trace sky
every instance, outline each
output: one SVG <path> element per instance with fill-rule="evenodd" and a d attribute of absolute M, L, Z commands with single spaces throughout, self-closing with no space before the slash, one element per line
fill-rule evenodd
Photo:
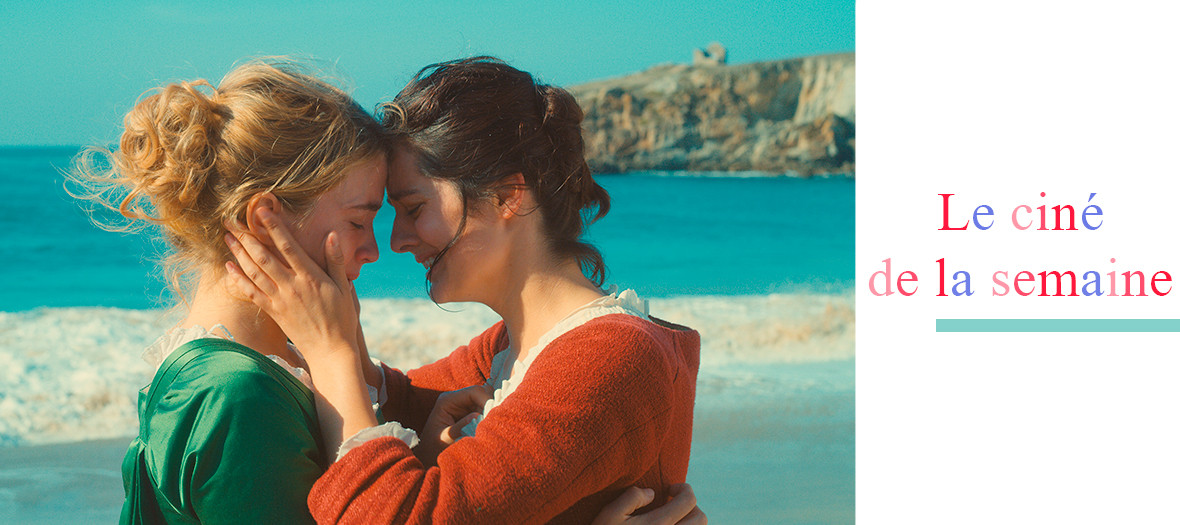
<path fill-rule="evenodd" d="M 482 54 L 497 56 L 549 83 L 568 86 L 592 80 L 626 75 L 661 63 L 691 63 L 692 50 L 716 41 L 726 46 L 731 64 L 854 51 L 854 0 L 796 0 L 762 1 L 600 2 L 352 2 L 335 5 L 319 1 L 235 1 L 177 2 L 136 2 L 118 0 L 104 2 L 18 1 L 0 2 L 0 111 L 0 145 L 75 145 L 116 142 L 123 116 L 146 90 L 171 81 L 205 78 L 214 83 L 244 58 L 284 54 L 314 59 L 349 81 L 350 91 L 367 109 L 394 96 L 419 68 L 434 62 Z"/>

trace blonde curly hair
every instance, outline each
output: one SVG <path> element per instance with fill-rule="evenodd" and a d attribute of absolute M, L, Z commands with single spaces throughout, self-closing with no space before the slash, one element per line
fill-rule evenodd
<path fill-rule="evenodd" d="M 318 198 L 341 182 L 348 168 L 382 153 L 388 156 L 389 143 L 381 126 L 344 91 L 308 71 L 306 66 L 286 59 L 258 59 L 236 67 L 215 87 L 205 80 L 172 83 L 153 90 L 126 115 L 118 149 L 90 146 L 76 157 L 68 177 L 71 195 L 97 205 L 98 209 L 117 212 L 125 221 L 105 222 L 92 215 L 102 228 L 114 231 L 134 231 L 150 223 L 159 226 L 172 251 L 163 263 L 170 286 L 183 298 L 187 291 L 187 277 L 200 267 L 222 269 L 231 256 L 223 241 L 226 221 L 244 221 L 247 202 L 255 195 L 271 191 L 287 211 L 304 218 Z"/>

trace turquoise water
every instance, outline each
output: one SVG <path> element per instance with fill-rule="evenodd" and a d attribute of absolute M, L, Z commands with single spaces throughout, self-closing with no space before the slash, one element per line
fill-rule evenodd
<path fill-rule="evenodd" d="M 719 523 L 852 523 L 855 510 L 854 308 L 852 303 L 854 182 L 846 179 L 710 176 L 706 174 L 642 173 L 599 177 L 614 199 L 611 213 L 589 232 L 606 257 L 611 282 L 634 288 L 651 300 L 653 314 L 697 329 L 703 335 L 689 479 L 710 520 Z M 151 260 L 162 254 L 162 246 L 144 234 L 123 235 L 100 230 L 63 190 L 61 173 L 76 150 L 72 148 L 0 149 L 0 260 L 4 260 L 0 276 L 0 522 L 102 522 L 118 514 L 122 499 L 117 463 L 136 427 L 135 392 L 150 380 L 151 370 L 138 358 L 141 350 L 176 321 L 160 310 L 163 285 Z M 448 312 L 425 300 L 423 270 L 410 257 L 385 251 L 356 283 L 364 301 L 362 320 L 370 351 L 386 362 L 409 368 L 438 359 L 495 320 L 494 313 L 470 307 Z M 381 246 L 386 246 L 393 212 L 386 207 L 375 222 Z M 118 437 L 113 441 L 31 446 Z"/>
<path fill-rule="evenodd" d="M 589 229 L 589 238 L 603 251 L 609 269 L 608 282 L 634 288 L 651 297 L 690 295 L 741 295 L 808 291 L 841 292 L 852 289 L 854 266 L 854 181 L 842 178 L 804 180 L 784 177 L 737 177 L 700 174 L 636 173 L 598 177 L 612 195 L 612 212 Z M 67 167 L 77 148 L 0 148 L 0 251 L 0 311 L 22 311 L 44 306 L 107 306 L 123 308 L 150 308 L 168 304 L 155 260 L 163 254 L 163 246 L 146 233 L 122 234 L 99 230 L 63 188 L 63 177 L 59 170 Z M 386 251 L 394 211 L 386 206 L 376 220 L 377 241 L 383 249 L 381 260 L 368 266 L 356 286 L 362 297 L 425 297 L 423 271 L 411 257 Z"/>

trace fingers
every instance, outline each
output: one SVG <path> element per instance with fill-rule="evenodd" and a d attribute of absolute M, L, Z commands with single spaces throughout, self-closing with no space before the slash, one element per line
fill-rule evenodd
<path fill-rule="evenodd" d="M 627 514 L 632 514 L 653 501 L 655 496 L 654 490 L 649 488 L 642 488 L 635 486 L 631 486 L 614 504 L 620 504 L 620 509 Z"/>
<path fill-rule="evenodd" d="M 485 384 L 481 384 L 442 394 L 436 402 L 437 406 L 454 418 L 459 418 L 473 412 L 482 412 L 483 408 L 492 396 Z"/>
<path fill-rule="evenodd" d="M 259 220 L 271 238 L 282 257 L 291 268 L 307 272 L 318 267 L 311 259 L 295 239 L 293 235 L 271 210 L 261 207 L 256 214 Z"/>
<path fill-rule="evenodd" d="M 333 231 L 328 234 L 325 243 L 325 257 L 327 266 L 326 270 L 331 279 L 335 282 L 340 289 L 347 290 L 351 288 L 351 283 L 347 276 L 347 271 L 345 267 L 345 260 L 339 240 L 338 234 Z M 359 315 L 359 300 L 353 292 L 354 303 L 357 307 L 357 311 Z"/>
<path fill-rule="evenodd" d="M 493 398 L 494 391 L 491 385 L 484 383 L 461 389 L 461 391 L 466 398 L 467 402 L 480 410 L 485 406 L 487 402 Z"/>
<path fill-rule="evenodd" d="M 452 425 L 443 430 L 439 441 L 448 446 L 464 436 L 463 428 L 481 414 L 473 412 L 464 417 Z"/>
<path fill-rule="evenodd" d="M 694 507 L 691 512 L 677 523 L 677 525 L 707 525 L 707 517 L 699 507 Z"/>
<path fill-rule="evenodd" d="M 269 255 L 269 251 L 251 235 L 247 233 L 232 232 L 225 235 L 225 241 L 238 264 L 233 268 L 228 267 L 232 273 L 237 268 L 237 275 L 241 275 L 250 281 L 258 291 L 269 296 L 274 294 L 277 290 L 277 286 L 271 275 L 262 265 L 273 266 L 275 262 L 273 257 Z M 240 236 L 247 241 L 244 243 L 237 237 Z M 248 246 L 254 246 L 252 251 Z"/>
<path fill-rule="evenodd" d="M 234 262 L 226 261 L 225 265 L 230 278 L 230 284 L 235 287 L 238 292 L 247 298 L 257 306 L 261 308 L 265 311 L 269 311 L 270 301 L 269 297 L 258 288 L 242 271 Z"/>
<path fill-rule="evenodd" d="M 635 519 L 628 516 L 652 502 L 655 495 L 654 490 L 632 486 L 625 491 L 616 499 L 604 507 L 592 524 L 597 525 L 610 525 L 619 524 Z"/>
<path fill-rule="evenodd" d="M 690 484 L 686 483 L 681 483 L 668 486 L 669 494 L 673 499 L 672 501 L 682 500 L 686 503 L 696 504 L 695 494 Z"/>
<path fill-rule="evenodd" d="M 663 524 L 686 523 L 682 521 L 690 516 L 696 506 L 696 498 L 689 484 L 679 484 L 669 487 L 669 494 L 673 496 L 671 500 L 656 508 L 639 516 L 634 517 L 632 521 L 645 524 Z"/>

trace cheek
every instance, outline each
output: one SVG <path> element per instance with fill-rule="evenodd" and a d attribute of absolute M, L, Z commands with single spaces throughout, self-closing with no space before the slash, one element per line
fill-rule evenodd
<path fill-rule="evenodd" d="M 477 218 L 469 217 L 467 226 L 462 236 L 453 249 L 456 253 L 456 259 L 461 260 L 465 272 L 473 275 L 478 274 L 495 274 L 501 271 L 505 266 L 509 249 L 507 245 L 491 231 Z"/>
<path fill-rule="evenodd" d="M 421 217 L 413 223 L 412 227 L 417 237 L 427 244 L 439 250 L 449 244 L 454 235 L 457 228 L 449 225 L 442 217 L 435 215 Z"/>
<path fill-rule="evenodd" d="M 374 241 L 370 232 L 363 230 L 352 230 L 349 235 L 345 236 L 348 240 L 344 246 L 346 255 L 351 254 L 356 257 L 360 257 L 361 253 L 371 246 Z"/>
<path fill-rule="evenodd" d="M 428 240 L 430 244 L 438 249 L 442 249 L 450 243 L 454 234 L 454 230 L 448 228 L 441 224 L 430 224 L 429 226 L 423 229 L 423 238 Z"/>
<path fill-rule="evenodd" d="M 323 246 L 328 232 L 321 229 L 321 228 L 309 227 L 297 232 L 296 239 L 301 247 L 316 264 L 323 267 L 325 262 Z"/>

